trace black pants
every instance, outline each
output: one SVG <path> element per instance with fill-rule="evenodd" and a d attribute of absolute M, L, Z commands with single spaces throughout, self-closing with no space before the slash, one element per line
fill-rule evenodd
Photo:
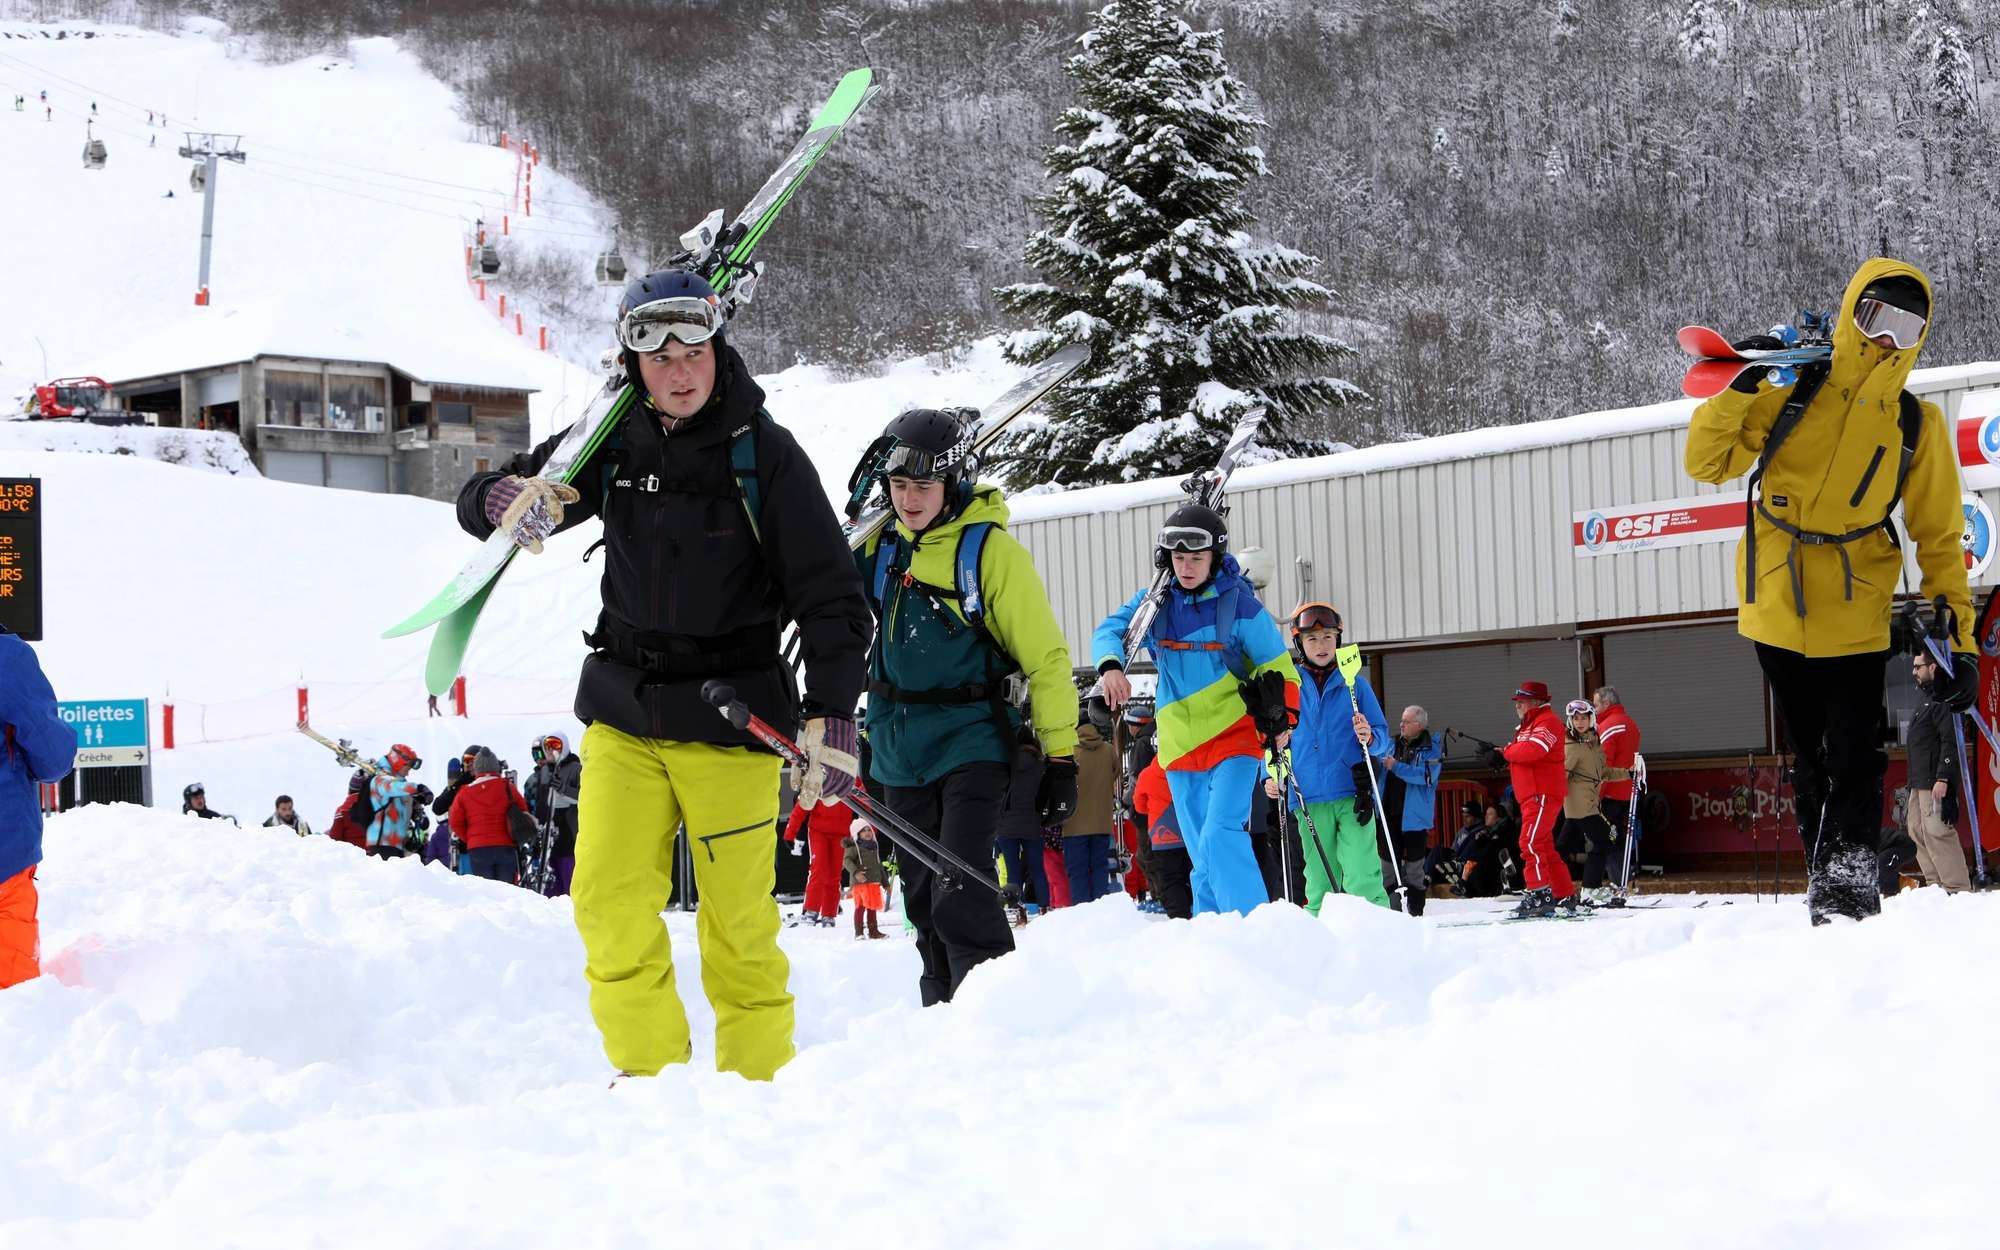
<path fill-rule="evenodd" d="M 1756 651 L 1785 722 L 1788 743 L 1795 756 L 1792 784 L 1809 871 L 1809 903 L 1816 912 L 1830 910 L 1848 914 L 1868 914 L 1879 909 L 1877 854 L 1882 824 L 1882 783 L 1887 759 L 1879 747 L 1887 651 L 1847 656 L 1811 658 L 1759 642 Z"/>
<path fill-rule="evenodd" d="M 1291 815 L 1286 815 L 1282 834 L 1278 829 L 1252 833 L 1252 847 L 1269 896 L 1273 901 L 1281 899 L 1302 904 L 1305 898 L 1303 847 L 1300 832 Z M 1285 881 L 1287 867 L 1289 871 L 1289 887 Z"/>
<path fill-rule="evenodd" d="M 1628 825 L 1631 800 L 1602 799 L 1603 818 L 1607 827 L 1603 842 L 1593 841 L 1586 850 L 1583 881 L 1586 887 L 1595 887 L 1604 883 L 1607 877 L 1614 878 L 1612 884 L 1627 889 L 1630 881 L 1614 880 L 1625 871 L 1626 851 L 1622 841 L 1629 833 Z M 1635 845 L 1631 852 L 1635 867 L 1637 850 Z M 1617 867 L 1610 867 L 1610 861 L 1615 858 Z"/>
<path fill-rule="evenodd" d="M 983 885 L 967 882 L 954 892 L 942 889 L 934 873 L 907 855 L 898 855 L 907 916 L 915 930 L 921 962 L 920 993 L 925 1007 L 950 1000 L 967 973 L 978 963 L 1014 950 L 1013 935 L 998 897 Z M 975 866 L 988 866 L 994 862 L 994 833 L 1009 785 L 1009 768 L 1001 762 L 979 762 L 961 766 L 930 785 L 911 788 L 886 786 L 883 798 L 892 810 Z"/>
<path fill-rule="evenodd" d="M 1606 856 L 1610 838 L 1608 825 L 1604 816 L 1600 814 L 1578 818 L 1564 817 L 1556 836 L 1556 847 L 1566 860 L 1581 857 L 1583 861 L 1581 883 L 1586 889 L 1603 885 Z"/>
<path fill-rule="evenodd" d="M 1155 848 L 1152 844 L 1144 819 L 1140 817 L 1140 833 L 1137 857 L 1151 893 L 1171 919 L 1190 919 L 1192 915 L 1191 857 L 1184 847 Z"/>

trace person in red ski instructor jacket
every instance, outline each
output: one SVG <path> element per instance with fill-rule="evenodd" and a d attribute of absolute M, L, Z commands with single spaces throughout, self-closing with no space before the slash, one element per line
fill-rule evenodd
<path fill-rule="evenodd" d="M 801 826 L 806 829 L 810 859 L 802 912 L 793 923 L 831 927 L 839 915 L 843 861 L 842 839 L 848 835 L 854 815 L 843 803 L 825 803 L 809 808 L 795 802 L 784 835 L 785 841 L 796 844 Z"/>
<path fill-rule="evenodd" d="M 520 859 L 510 823 L 509 811 L 529 812 L 526 800 L 513 781 L 503 775 L 500 761 L 490 748 L 481 747 L 474 757 L 471 781 L 463 785 L 449 808 L 450 827 L 466 848 L 469 875 L 518 884 Z"/>
<path fill-rule="evenodd" d="M 1554 829 L 1562 813 L 1567 790 L 1564 726 L 1552 708 L 1546 683 L 1524 680 L 1511 697 L 1520 724 L 1511 744 L 1489 752 L 1487 762 L 1496 769 L 1504 765 L 1508 770 L 1521 815 L 1520 847 L 1527 890 L 1515 912 L 1517 916 L 1550 916 L 1560 908 L 1575 912 L 1577 901 L 1575 888 L 1566 865 L 1554 847 Z"/>
<path fill-rule="evenodd" d="M 1635 763 L 1641 750 L 1641 731 L 1623 706 L 1616 689 L 1607 685 L 1598 687 L 1592 697 L 1596 710 L 1596 726 L 1607 766 L 1643 775 L 1643 765 Z M 1635 796 L 1633 779 L 1604 782 L 1600 792 L 1601 807 L 1615 838 L 1625 836 L 1628 828 L 1629 807 Z M 1585 859 L 1585 886 L 1599 886 L 1604 874 L 1604 854 Z M 1620 879 L 1614 882 L 1617 892 L 1622 894 L 1631 886 L 1620 871 Z M 1637 863 L 1635 845 L 1629 858 L 1621 856 L 1621 862 Z"/>

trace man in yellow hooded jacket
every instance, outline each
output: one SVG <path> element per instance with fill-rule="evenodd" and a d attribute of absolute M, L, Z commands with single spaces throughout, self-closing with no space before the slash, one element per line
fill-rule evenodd
<path fill-rule="evenodd" d="M 1831 360 L 1805 369 L 1791 386 L 1774 386 L 1756 369 L 1698 408 L 1691 422 L 1684 464 L 1696 480 L 1720 484 L 1751 471 L 1745 535 L 1738 552 L 1739 632 L 1753 642 L 1783 719 L 1794 760 L 1791 781 L 1809 865 L 1808 908 L 1815 925 L 1836 914 L 1859 918 L 1879 912 L 1877 845 L 1882 819 L 1881 778 L 1886 762 L 1877 740 L 1894 600 L 1902 569 L 1901 539 L 1887 518 L 1900 499 L 1928 601 L 1942 594 L 1951 609 L 1956 681 L 1946 700 L 1959 710 L 1970 705 L 1976 686 L 1971 606 L 1961 542 L 1964 513 L 1951 432 L 1939 407 L 1905 396 L 1904 388 L 1928 329 L 1933 297 L 1926 276 L 1908 263 L 1876 257 L 1863 264 L 1848 285 L 1833 323 Z"/>
<path fill-rule="evenodd" d="M 891 527 L 856 554 L 879 623 L 868 659 L 869 774 L 892 809 L 971 863 L 993 863 L 995 832 L 1007 794 L 1016 741 L 1024 720 L 1011 692 L 1024 676 L 1035 727 L 1046 761 L 1035 800 L 1042 828 L 1062 826 L 1077 808 L 1076 699 L 1068 648 L 1030 554 L 1004 530 L 1009 513 L 999 488 L 978 483 L 971 445 L 979 414 L 973 409 L 913 409 L 891 420 L 880 443 L 879 473 L 896 514 Z M 1013 949 L 1012 933 L 997 895 L 975 884 L 945 890 L 930 870 L 905 858 L 899 869 L 922 964 L 919 987 L 924 1006 L 949 1001 L 972 966 Z"/>

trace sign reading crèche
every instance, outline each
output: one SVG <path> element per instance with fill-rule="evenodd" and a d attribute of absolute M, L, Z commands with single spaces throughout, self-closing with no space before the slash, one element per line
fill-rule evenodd
<path fill-rule="evenodd" d="M 0 622 L 26 641 L 39 641 L 43 637 L 41 515 L 41 481 L 36 478 L 0 478 Z"/>
<path fill-rule="evenodd" d="M 78 743 L 77 767 L 143 764 L 147 762 L 149 743 L 149 709 L 148 700 L 121 700 L 60 701 L 57 714 L 76 732 Z"/>

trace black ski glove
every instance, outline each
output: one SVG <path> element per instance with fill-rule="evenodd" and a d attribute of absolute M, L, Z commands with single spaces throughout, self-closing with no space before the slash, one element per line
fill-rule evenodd
<path fill-rule="evenodd" d="M 1977 656 L 1965 653 L 1952 653 L 1952 675 L 1947 679 L 1940 673 L 1935 696 L 1955 713 L 1962 713 L 1972 708 L 1977 698 L 1979 682 Z"/>
<path fill-rule="evenodd" d="M 1046 827 L 1063 825 L 1075 813 L 1078 801 L 1077 766 L 1072 758 L 1052 757 L 1048 760 L 1036 794 L 1037 813 L 1042 824 Z"/>
<path fill-rule="evenodd" d="M 1772 334 L 1759 334 L 1737 340 L 1730 345 L 1738 351 L 1753 350 L 1782 350 L 1786 345 Z M 1731 383 L 1731 389 L 1754 395 L 1767 371 L 1762 368 L 1753 366 L 1742 371 Z"/>
<path fill-rule="evenodd" d="M 1356 793 L 1354 800 L 1354 817 L 1358 826 L 1366 826 L 1373 820 L 1375 813 L 1372 787 L 1369 766 L 1365 763 L 1357 763 L 1352 766 L 1351 774 Z"/>
<path fill-rule="evenodd" d="M 1292 729 L 1292 721 L 1285 690 L 1285 682 L 1281 673 L 1271 670 L 1260 674 L 1251 681 L 1239 683 L 1239 694 L 1260 736 L 1269 739 Z"/>
<path fill-rule="evenodd" d="M 1507 771 L 1508 763 L 1499 747 L 1490 747 L 1483 753 L 1482 758 L 1487 767 L 1494 771 Z"/>

